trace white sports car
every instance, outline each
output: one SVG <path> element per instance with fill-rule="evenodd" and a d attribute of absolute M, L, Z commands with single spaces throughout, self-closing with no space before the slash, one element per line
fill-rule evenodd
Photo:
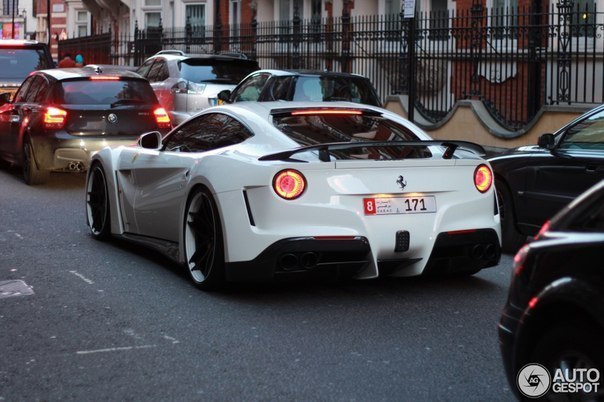
<path fill-rule="evenodd" d="M 172 130 L 164 138 L 157 132 L 142 134 L 136 146 L 106 148 L 93 155 L 86 183 L 87 220 L 93 237 L 101 239 L 113 235 L 156 248 L 186 266 L 193 282 L 200 288 L 214 288 L 229 280 L 268 280 L 316 272 L 352 275 L 357 278 L 374 278 L 380 275 L 409 276 L 427 273 L 472 274 L 498 263 L 500 256 L 500 224 L 491 167 L 480 155 L 481 147 L 464 141 L 435 141 L 406 119 L 381 108 L 348 103 L 245 102 L 207 109 Z"/>

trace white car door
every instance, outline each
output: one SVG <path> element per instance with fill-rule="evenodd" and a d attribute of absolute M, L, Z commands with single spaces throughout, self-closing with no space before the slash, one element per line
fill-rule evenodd
<path fill-rule="evenodd" d="M 174 152 L 168 152 L 138 148 L 123 152 L 120 158 L 118 170 L 120 190 L 120 201 L 122 217 L 126 232 L 177 242 L 179 238 L 179 231 L 181 216 L 180 207 L 189 177 L 189 172 L 195 158 L 193 154 Z"/>

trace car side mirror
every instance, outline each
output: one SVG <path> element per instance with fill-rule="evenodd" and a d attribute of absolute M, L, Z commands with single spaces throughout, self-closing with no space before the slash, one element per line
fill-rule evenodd
<path fill-rule="evenodd" d="M 231 91 L 229 90 L 221 90 L 217 95 L 218 99 L 226 103 L 231 103 L 230 99 Z"/>
<path fill-rule="evenodd" d="M 555 144 L 555 137 L 554 135 L 550 133 L 546 133 L 546 134 L 541 135 L 538 140 L 538 146 L 546 149 L 551 150 L 554 148 Z"/>
<path fill-rule="evenodd" d="M 162 137 L 161 133 L 157 131 L 149 132 L 143 134 L 139 137 L 138 142 L 139 146 L 145 149 L 149 149 L 156 150 L 160 149 L 162 144 Z"/>
<path fill-rule="evenodd" d="M 11 93 L 9 92 L 5 92 L 0 94 L 0 106 L 4 105 L 11 102 Z"/>

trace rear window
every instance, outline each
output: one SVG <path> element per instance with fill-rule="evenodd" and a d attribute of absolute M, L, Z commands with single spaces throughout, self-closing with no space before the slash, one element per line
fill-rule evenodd
<path fill-rule="evenodd" d="M 337 142 L 356 142 L 421 141 L 416 135 L 404 126 L 380 116 L 372 115 L 356 115 L 322 114 L 319 113 L 299 116 L 283 115 L 274 115 L 273 124 L 282 132 L 302 146 L 306 146 Z M 361 148 L 337 153 L 335 156 L 341 159 L 353 158 L 388 159 L 394 159 L 414 157 L 430 157 L 431 154 L 427 147 L 401 149 L 404 147 Z"/>
<path fill-rule="evenodd" d="M 116 105 L 157 104 L 157 99 L 151 87 L 147 81 L 139 80 L 85 80 L 63 81 L 56 87 L 53 98 L 57 103 L 66 104 L 77 104 L 100 105 L 112 104 Z"/>
<path fill-rule="evenodd" d="M 321 77 L 301 76 L 297 79 L 293 101 L 346 101 L 376 106 L 380 106 L 380 102 L 374 90 L 368 80 L 352 77 L 328 76 Z"/>
<path fill-rule="evenodd" d="M 30 72 L 41 69 L 52 68 L 53 66 L 49 65 L 47 57 L 43 49 L 27 48 L 17 48 L 12 47 L 8 48 L 0 48 L 0 79 L 20 80 L 24 80 Z"/>
<path fill-rule="evenodd" d="M 223 83 L 236 85 L 249 74 L 259 69 L 256 62 L 249 60 L 222 60 L 188 59 L 180 62 L 179 67 L 181 73 L 181 77 L 189 81 L 197 83 Z"/>

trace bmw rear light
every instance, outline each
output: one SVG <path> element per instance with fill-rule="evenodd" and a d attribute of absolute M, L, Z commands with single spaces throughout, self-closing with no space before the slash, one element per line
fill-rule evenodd
<path fill-rule="evenodd" d="M 170 128 L 171 124 L 169 116 L 166 111 L 163 107 L 157 107 L 153 112 L 156 122 L 160 129 L 161 128 Z"/>
<path fill-rule="evenodd" d="M 484 193 L 490 189 L 493 183 L 493 175 L 491 169 L 487 165 L 481 164 L 475 169 L 474 176 L 474 183 L 476 188 L 479 192 Z"/>
<path fill-rule="evenodd" d="M 48 107 L 45 112 L 43 118 L 43 123 L 45 128 L 50 129 L 62 129 L 65 124 L 67 116 L 67 112 L 62 109 L 54 107 Z"/>
<path fill-rule="evenodd" d="M 276 174 L 273 180 L 273 189 L 279 196 L 287 200 L 292 200 L 301 196 L 306 187 L 306 179 L 299 171 L 291 169 L 287 169 L 281 171 Z"/>

